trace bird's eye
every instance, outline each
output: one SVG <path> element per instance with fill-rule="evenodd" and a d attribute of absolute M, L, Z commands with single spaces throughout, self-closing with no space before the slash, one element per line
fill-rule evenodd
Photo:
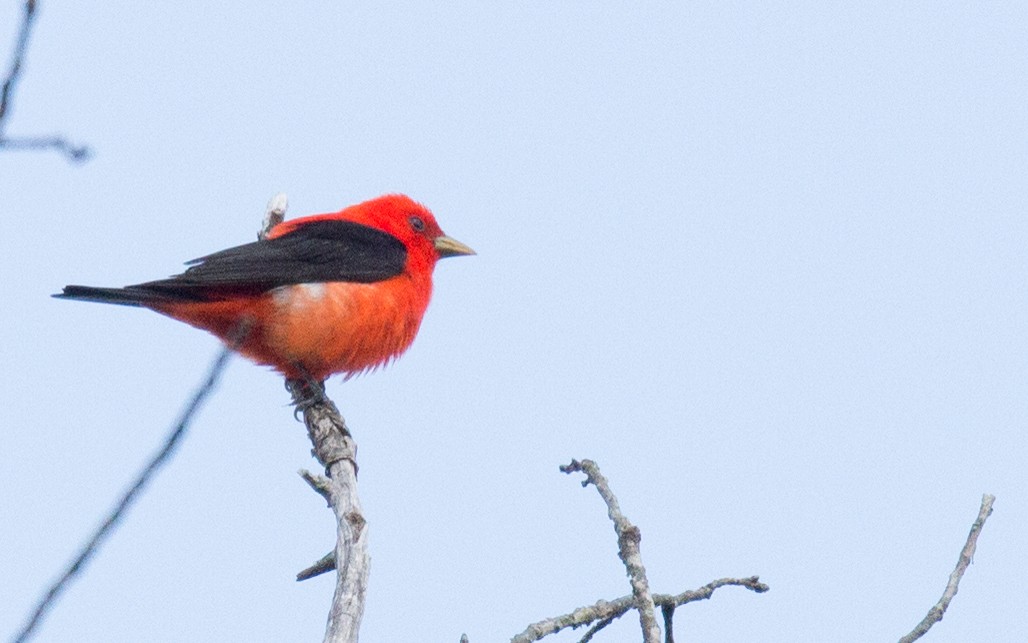
<path fill-rule="evenodd" d="M 411 216 L 409 220 L 411 227 L 414 231 L 419 233 L 424 231 L 426 226 L 422 218 L 415 216 Z"/>

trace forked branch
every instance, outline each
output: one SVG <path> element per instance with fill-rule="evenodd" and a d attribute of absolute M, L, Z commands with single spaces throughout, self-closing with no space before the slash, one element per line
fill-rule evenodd
<path fill-rule="evenodd" d="M 644 643 L 660 643 L 661 633 L 657 623 L 654 602 L 649 590 L 648 581 L 640 552 L 641 532 L 621 512 L 617 499 L 611 490 L 607 481 L 593 461 L 587 459 L 582 461 L 573 460 L 569 465 L 561 466 L 560 470 L 565 473 L 582 472 L 587 476 L 582 486 L 594 485 L 607 506 L 609 519 L 613 522 L 619 545 L 619 556 L 626 568 L 630 581 L 635 607 L 639 612 Z"/>
<path fill-rule="evenodd" d="M 622 513 L 619 504 L 608 483 L 595 463 L 589 460 L 575 461 L 560 468 L 564 473 L 583 472 L 586 476 L 583 486 L 594 485 L 606 504 L 618 537 L 619 555 L 631 580 L 632 594 L 609 601 L 602 600 L 560 616 L 545 619 L 530 625 L 522 632 L 511 639 L 511 643 L 531 643 L 563 629 L 590 626 L 580 641 L 584 643 L 609 624 L 632 609 L 640 611 L 640 621 L 645 642 L 660 643 L 660 630 L 656 620 L 656 606 L 661 608 L 667 629 L 666 643 L 672 643 L 673 635 L 670 629 L 674 609 L 687 603 L 710 598 L 716 589 L 727 586 L 740 586 L 760 594 L 770 589 L 755 576 L 744 578 L 722 578 L 697 589 L 674 595 L 664 594 L 650 594 L 648 583 L 639 548 L 640 532 Z"/>

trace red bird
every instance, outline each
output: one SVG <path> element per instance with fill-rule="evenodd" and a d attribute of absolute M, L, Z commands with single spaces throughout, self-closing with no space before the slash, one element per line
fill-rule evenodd
<path fill-rule="evenodd" d="M 475 254 L 471 248 L 445 235 L 428 209 L 404 195 L 386 195 L 333 213 L 310 216 L 278 223 L 263 240 L 223 250 L 189 262 L 184 274 L 117 289 L 70 285 L 54 297 L 144 307 L 210 332 L 258 364 L 270 365 L 288 377 L 320 381 L 337 372 L 349 376 L 385 364 L 403 353 L 415 338 L 431 295 L 433 270 L 438 258 Z"/>

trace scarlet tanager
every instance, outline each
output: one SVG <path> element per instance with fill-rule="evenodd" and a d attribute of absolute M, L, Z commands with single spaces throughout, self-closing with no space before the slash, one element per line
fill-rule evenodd
<path fill-rule="evenodd" d="M 350 376 L 387 363 L 405 351 L 415 338 L 431 296 L 433 268 L 439 258 L 475 254 L 471 248 L 445 235 L 428 209 L 404 195 L 385 195 L 330 214 L 315 215 L 278 223 L 262 240 L 223 250 L 189 262 L 184 274 L 121 288 L 104 288 L 70 285 L 54 297 L 144 307 L 213 333 L 253 361 L 273 367 L 288 377 L 321 380 L 335 373 Z M 240 341 L 235 337 L 245 325 L 245 334 Z"/>

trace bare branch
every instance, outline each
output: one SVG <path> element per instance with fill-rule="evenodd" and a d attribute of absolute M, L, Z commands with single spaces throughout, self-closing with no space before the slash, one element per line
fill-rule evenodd
<path fill-rule="evenodd" d="M 567 628 L 576 628 L 600 621 L 614 620 L 635 607 L 633 595 L 627 595 L 611 601 L 600 601 L 590 606 L 579 608 L 570 613 L 542 620 L 527 627 L 525 631 L 512 638 L 510 643 L 530 643 Z M 767 585 L 759 581 L 759 577 L 754 576 L 747 578 L 724 578 L 713 581 L 702 587 L 675 595 L 661 594 L 653 595 L 654 605 L 662 607 L 678 607 L 687 603 L 708 599 L 717 589 L 727 586 L 740 586 L 762 594 L 770 589 Z"/>
<path fill-rule="evenodd" d="M 660 643 L 661 635 L 656 619 L 654 603 L 648 585 L 645 569 L 642 562 L 640 549 L 641 531 L 621 513 L 617 500 L 596 464 L 592 460 L 572 461 L 569 465 L 561 466 L 560 470 L 565 473 L 583 472 L 587 477 L 582 486 L 592 483 L 608 506 L 608 515 L 613 522 L 619 545 L 619 556 L 625 565 L 632 588 L 635 606 L 639 612 L 644 643 Z"/>
<path fill-rule="evenodd" d="M 298 575 L 298 579 L 337 568 L 337 582 L 324 639 L 326 643 L 356 643 L 363 613 L 370 563 L 367 546 L 366 527 L 357 492 L 356 445 L 337 408 L 325 395 L 321 385 L 302 380 L 287 380 L 286 385 L 303 416 L 313 447 L 313 455 L 326 469 L 326 476 L 314 476 L 308 473 L 304 478 L 320 494 L 326 498 L 336 517 L 337 527 L 337 542 L 333 556 L 328 556 Z"/>
<path fill-rule="evenodd" d="M 26 0 L 24 7 L 23 21 L 16 41 L 10 69 L 0 91 L 0 149 L 21 150 L 43 150 L 52 149 L 62 153 L 72 162 L 84 162 L 93 154 L 87 146 L 77 146 L 62 136 L 54 135 L 49 136 L 9 137 L 5 134 L 6 121 L 12 106 L 15 89 L 20 78 L 32 29 L 35 23 L 37 4 L 36 0 Z"/>
<path fill-rule="evenodd" d="M 119 523 L 136 498 L 166 462 L 181 441 L 203 403 L 213 390 L 233 350 L 244 338 L 248 328 L 244 327 L 235 333 L 236 339 L 230 345 L 226 345 L 211 366 L 205 379 L 183 411 L 174 427 L 165 440 L 163 445 L 124 494 L 87 543 L 83 546 L 75 559 L 39 601 L 29 620 L 12 642 L 19 643 L 27 641 L 71 580 L 82 570 L 110 533 Z"/>
<path fill-rule="evenodd" d="M 739 586 L 744 587 L 756 593 L 764 593 L 770 590 L 768 585 L 759 581 L 759 575 L 745 578 L 724 578 L 713 581 L 700 588 L 675 595 L 655 594 L 654 599 L 655 604 L 661 607 L 678 607 L 687 603 L 709 599 L 715 590 L 727 586 Z"/>
<path fill-rule="evenodd" d="M 977 539 L 987 519 L 992 513 L 995 497 L 985 493 L 982 498 L 979 514 L 973 523 L 966 541 L 961 551 L 955 568 L 951 574 L 943 594 L 939 601 L 930 609 L 922 621 L 909 633 L 900 639 L 898 643 L 911 643 L 922 637 L 936 622 L 941 621 L 951 601 L 957 593 L 960 581 L 966 570 L 973 560 L 976 547 Z"/>

